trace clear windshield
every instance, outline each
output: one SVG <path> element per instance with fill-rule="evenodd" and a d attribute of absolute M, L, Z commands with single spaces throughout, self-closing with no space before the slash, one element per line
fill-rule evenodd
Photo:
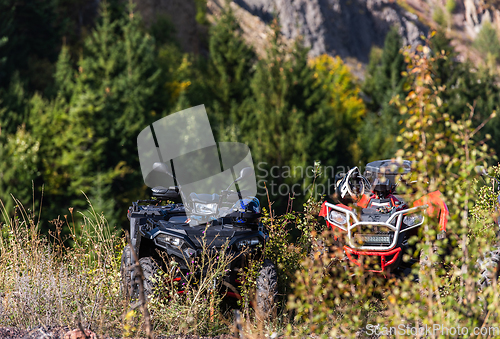
<path fill-rule="evenodd" d="M 409 173 L 411 170 L 411 162 L 407 160 L 404 160 L 401 162 L 391 159 L 388 160 L 381 160 L 368 163 L 365 168 L 364 177 L 373 185 L 378 181 L 384 181 L 388 180 L 391 185 L 395 185 L 399 179 L 398 176 Z"/>
<path fill-rule="evenodd" d="M 164 117 L 142 131 L 138 138 L 138 146 L 141 169 L 146 185 L 152 188 L 158 186 L 168 187 L 178 185 L 191 225 L 195 225 L 220 216 L 219 194 L 230 187 L 233 191 L 245 191 L 246 196 L 255 196 L 257 189 L 251 153 L 246 144 L 225 142 L 217 144 L 214 139 L 210 124 L 204 106 L 201 105 Z M 251 168 L 252 176 L 247 169 L 245 177 L 235 184 L 231 185 L 238 177 L 242 169 L 247 167 Z"/>

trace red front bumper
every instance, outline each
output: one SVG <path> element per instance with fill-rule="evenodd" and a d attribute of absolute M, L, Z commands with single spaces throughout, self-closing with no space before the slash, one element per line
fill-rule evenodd
<path fill-rule="evenodd" d="M 380 256 L 380 264 L 381 270 L 369 270 L 370 272 L 374 272 L 381 273 L 385 271 L 387 267 L 395 263 L 399 256 L 401 251 L 401 247 L 398 247 L 392 250 L 388 251 L 358 251 L 348 247 L 344 246 L 344 250 L 346 254 L 350 261 L 351 261 L 358 266 L 361 266 L 361 263 L 357 261 L 357 259 L 353 257 L 353 255 L 360 256 Z M 393 256 L 389 260 L 386 258 Z"/>

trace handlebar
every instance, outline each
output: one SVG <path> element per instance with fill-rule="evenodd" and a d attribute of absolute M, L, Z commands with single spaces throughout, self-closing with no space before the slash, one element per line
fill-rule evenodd
<path fill-rule="evenodd" d="M 237 202 L 240 198 L 244 198 L 250 196 L 252 196 L 251 191 L 247 190 L 242 190 L 238 192 L 230 190 L 223 190 L 220 195 L 218 194 L 200 194 L 193 192 L 189 195 L 191 201 L 195 202 L 208 203 L 219 203 L 219 205 L 224 201 L 228 202 L 233 203 Z"/>

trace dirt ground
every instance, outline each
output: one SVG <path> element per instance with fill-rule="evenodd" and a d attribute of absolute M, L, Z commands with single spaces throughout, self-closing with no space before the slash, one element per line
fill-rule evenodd
<path fill-rule="evenodd" d="M 26 329 L 22 329 L 7 327 L 0 327 L 0 338 L 11 339 L 64 339 L 66 334 L 70 330 L 67 328 L 49 328 L 37 327 L 30 330 Z M 227 335 L 223 335 L 211 337 L 185 336 L 187 335 L 174 335 L 170 336 L 155 336 L 155 338 L 160 339 L 230 339 L 234 337 Z M 104 337 L 107 338 L 113 339 L 115 338 L 109 337 Z"/>

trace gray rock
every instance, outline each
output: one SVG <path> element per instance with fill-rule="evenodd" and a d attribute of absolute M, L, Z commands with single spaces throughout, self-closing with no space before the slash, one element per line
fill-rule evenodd
<path fill-rule="evenodd" d="M 310 48 L 310 57 L 326 53 L 334 56 L 338 55 L 352 64 L 367 64 L 372 46 L 382 47 L 387 33 L 393 25 L 397 28 L 405 43 L 414 46 L 420 43 L 420 35 L 427 35 L 427 28 L 418 19 L 416 15 L 408 12 L 402 8 L 393 0 L 233 0 L 231 6 L 236 13 L 244 32 L 244 39 L 256 48 L 258 54 L 262 56 L 266 47 L 269 30 L 265 24 L 269 24 L 275 15 L 279 20 L 282 32 L 288 41 L 296 39 L 299 35 L 303 37 L 305 45 Z M 142 15 L 148 27 L 160 14 L 169 17 L 176 28 L 178 40 L 185 51 L 200 52 L 201 41 L 200 36 L 206 34 L 206 29 L 195 22 L 196 10 L 194 0 L 134 0 L 137 4 L 137 9 Z M 208 0 L 208 12 L 217 16 L 224 5 L 225 0 Z"/>
<path fill-rule="evenodd" d="M 425 26 L 419 22 L 416 16 L 406 11 L 393 1 L 381 0 L 234 0 L 234 3 L 268 24 L 275 15 L 279 19 L 283 35 L 289 39 L 296 39 L 299 35 L 303 36 L 305 45 L 311 48 L 310 55 L 315 56 L 325 53 L 332 55 L 337 55 L 343 58 L 354 58 L 363 63 L 368 63 L 370 50 L 374 46 L 383 46 L 385 36 L 392 26 L 396 26 L 403 39 L 405 44 L 415 45 L 420 43 L 420 36 L 427 33 Z"/>

